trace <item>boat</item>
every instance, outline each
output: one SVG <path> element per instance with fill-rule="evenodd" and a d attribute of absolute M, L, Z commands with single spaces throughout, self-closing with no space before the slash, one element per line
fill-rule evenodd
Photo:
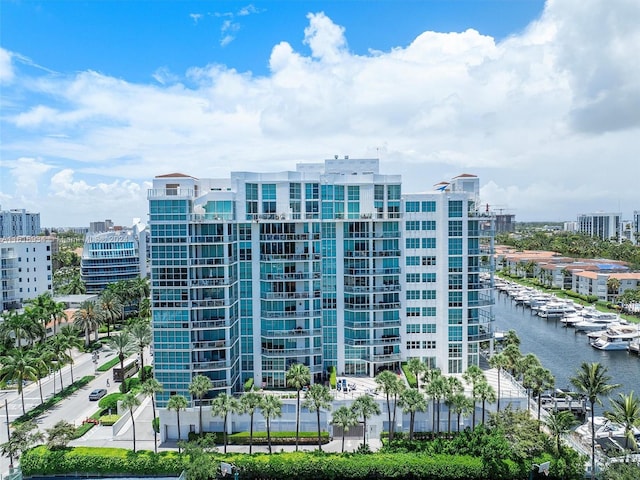
<path fill-rule="evenodd" d="M 640 355 L 640 338 L 636 338 L 636 339 L 630 342 L 628 346 L 628 351 L 631 353 L 635 353 L 639 355 Z"/>
<path fill-rule="evenodd" d="M 601 312 L 592 307 L 589 308 L 584 310 L 578 315 L 582 316 L 582 320 L 575 323 L 573 325 L 576 330 L 586 332 L 606 329 L 612 322 L 625 323 L 627 322 L 621 320 L 617 313 Z"/>
<path fill-rule="evenodd" d="M 602 446 L 604 444 L 609 448 L 613 447 L 622 450 L 625 443 L 625 430 L 624 426 L 611 421 L 604 417 L 595 415 L 594 419 L 595 435 L 595 439 L 598 444 Z M 591 421 L 590 419 L 575 429 L 575 433 L 586 443 L 591 443 Z M 640 428 L 634 427 L 632 432 L 637 442 L 640 442 Z"/>
<path fill-rule="evenodd" d="M 565 326 L 567 327 L 574 327 L 575 324 L 579 322 L 584 320 L 583 316 L 577 312 L 574 312 L 567 314 L 559 320 L 566 325 Z"/>
<path fill-rule="evenodd" d="M 619 324 L 621 325 L 611 325 L 597 338 L 591 342 L 591 346 L 597 349 L 610 351 L 613 350 L 627 350 L 630 343 L 634 340 L 640 338 L 640 330 L 637 326 Z"/>
<path fill-rule="evenodd" d="M 572 303 L 562 302 L 549 302 L 539 307 L 537 313 L 539 317 L 546 318 L 560 318 L 572 313 L 576 313 L 576 310 Z"/>

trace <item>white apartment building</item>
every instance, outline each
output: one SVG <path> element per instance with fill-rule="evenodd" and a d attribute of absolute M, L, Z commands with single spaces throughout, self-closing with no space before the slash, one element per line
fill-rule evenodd
<path fill-rule="evenodd" d="M 7 238 L 21 236 L 36 236 L 40 234 L 40 213 L 30 213 L 23 209 L 0 210 L 0 238 Z"/>
<path fill-rule="evenodd" d="M 20 308 L 25 301 L 47 292 L 52 293 L 53 278 L 52 267 L 52 257 L 55 252 L 56 241 L 54 237 L 22 237 L 0 238 L 0 281 L 2 297 L 2 311 Z"/>
<path fill-rule="evenodd" d="M 596 212 L 598 213 L 580 214 L 577 218 L 577 231 L 604 240 L 621 238 L 621 213 L 612 213 Z"/>
<path fill-rule="evenodd" d="M 251 378 L 257 386 L 284 388 L 286 372 L 294 362 L 308 365 L 314 382 L 326 380 L 328 367 L 335 367 L 338 375 L 374 376 L 382 369 L 398 370 L 401 362 L 416 356 L 447 373 L 458 374 L 479 362 L 479 344 L 492 338 L 493 270 L 493 217 L 483 212 L 479 199 L 479 178 L 463 174 L 422 194 L 402 194 L 401 176 L 380 174 L 378 159 L 334 159 L 315 164 L 299 164 L 295 171 L 265 173 L 232 172 L 229 179 L 201 179 L 177 173 L 155 177 L 148 195 L 150 212 L 151 290 L 155 375 L 166 391 L 157 398 L 162 407 L 173 393 L 188 396 L 188 386 L 194 374 L 208 375 L 214 386 L 208 397 L 241 391 L 244 382 Z"/>

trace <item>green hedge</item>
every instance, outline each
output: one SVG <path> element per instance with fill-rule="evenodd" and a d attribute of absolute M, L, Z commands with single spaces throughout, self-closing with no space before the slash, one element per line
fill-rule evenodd
<path fill-rule="evenodd" d="M 114 358 L 103 364 L 97 368 L 98 371 L 103 372 L 107 371 L 111 368 L 113 367 L 120 362 L 120 361 L 117 355 Z"/>
<path fill-rule="evenodd" d="M 105 475 L 110 474 L 126 474 L 134 476 L 143 475 L 179 475 L 184 468 L 183 458 L 176 452 L 163 452 L 156 454 L 150 451 L 142 451 L 134 452 L 127 449 L 111 448 L 77 447 L 51 451 L 44 446 L 39 446 L 24 453 L 20 460 L 21 469 L 25 477 L 33 476 L 74 474 L 76 473 Z"/>
<path fill-rule="evenodd" d="M 105 410 L 112 409 L 112 411 L 116 411 L 117 407 L 117 402 L 123 399 L 125 395 L 121 393 L 115 392 L 110 394 L 109 394 L 104 397 L 100 400 L 98 404 L 100 408 Z"/>
<path fill-rule="evenodd" d="M 407 367 L 407 363 L 403 362 L 401 365 L 402 370 L 406 378 L 408 383 L 411 388 L 417 388 L 417 385 L 418 386 L 416 377 Z"/>
<path fill-rule="evenodd" d="M 272 455 L 262 454 L 233 454 L 225 456 L 214 453 L 215 461 L 223 460 L 235 464 L 241 471 L 240 479 L 279 480 L 285 478 L 294 478 L 298 480 L 342 479 L 365 480 L 383 480 L 392 479 L 415 480 L 486 480 L 486 472 L 480 459 L 467 456 L 432 455 L 404 453 L 363 455 L 357 454 L 325 454 L 317 452 L 287 452 Z M 163 452 L 156 454 L 150 451 L 133 452 L 128 449 L 80 447 L 51 451 L 42 445 L 24 453 L 20 460 L 23 476 L 63 475 L 76 474 L 108 475 L 123 474 L 134 476 L 141 475 L 177 475 L 183 470 L 188 459 L 174 452 Z M 518 478 L 514 471 L 509 478 Z"/>
<path fill-rule="evenodd" d="M 329 366 L 328 371 L 329 371 L 330 381 L 330 387 L 334 390 L 337 386 L 337 376 L 336 367 L 334 366 Z"/>

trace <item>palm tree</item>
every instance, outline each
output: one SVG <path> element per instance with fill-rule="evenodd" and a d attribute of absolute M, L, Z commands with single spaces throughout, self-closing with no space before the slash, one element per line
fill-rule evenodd
<path fill-rule="evenodd" d="M 448 384 L 446 378 L 441 375 L 435 375 L 429 384 L 426 389 L 428 395 L 433 399 L 435 407 L 434 412 L 435 410 L 436 416 L 435 431 L 438 435 L 440 432 L 440 425 L 441 401 L 446 395 L 448 388 Z"/>
<path fill-rule="evenodd" d="M 445 395 L 444 402 L 447 407 L 447 424 L 448 422 L 447 433 L 450 434 L 451 432 L 451 415 L 455 396 L 464 392 L 464 387 L 461 381 L 456 377 L 450 376 L 452 377 L 446 377 L 447 385 Z"/>
<path fill-rule="evenodd" d="M 177 418 L 178 440 L 178 445 L 179 453 L 181 453 L 181 439 L 180 416 L 180 410 L 186 410 L 188 403 L 187 399 L 183 395 L 175 394 L 176 395 L 171 395 L 167 403 L 167 409 L 176 411 Z"/>
<path fill-rule="evenodd" d="M 311 378 L 309 368 L 303 364 L 297 363 L 290 367 L 286 374 L 286 385 L 297 390 L 296 414 L 296 451 L 298 450 L 299 440 L 300 409 L 300 392 L 303 387 L 309 385 Z"/>
<path fill-rule="evenodd" d="M 354 426 L 358 424 L 358 420 L 354 411 L 346 406 L 343 405 L 333 412 L 332 417 L 331 424 L 338 427 L 342 429 L 342 445 L 341 450 L 344 454 L 345 438 L 345 432 L 349 430 L 351 426 Z"/>
<path fill-rule="evenodd" d="M 555 379 L 549 370 L 540 366 L 536 366 L 524 372 L 524 385 L 531 389 L 533 395 L 537 396 L 537 401 L 538 413 L 537 411 L 538 428 L 540 428 L 541 404 L 541 394 L 545 391 L 553 388 L 555 383 Z"/>
<path fill-rule="evenodd" d="M 496 395 L 494 389 L 486 380 L 482 380 L 474 386 L 474 390 L 473 392 L 474 398 L 478 398 L 482 403 L 482 425 L 484 426 L 485 422 L 486 402 L 492 403 L 496 401 Z"/>
<path fill-rule="evenodd" d="M 154 442 L 154 452 L 157 453 L 157 432 L 155 423 L 156 419 L 156 413 L 155 394 L 163 392 L 162 384 L 154 378 L 148 378 L 145 382 L 141 384 L 142 393 L 147 397 L 151 397 L 153 413 L 153 420 Z"/>
<path fill-rule="evenodd" d="M 134 343 L 139 354 L 140 362 L 141 376 L 144 376 L 144 349 L 152 343 L 152 330 L 149 321 L 145 320 L 138 320 L 131 325 L 128 329 L 130 335 L 133 343 Z M 146 380 L 143 377 L 142 381 Z"/>
<path fill-rule="evenodd" d="M 42 325 L 26 313 L 20 313 L 16 310 L 12 310 L 8 314 L 4 316 L 4 321 L 0 323 L 0 327 L 3 336 L 7 339 L 12 339 L 13 345 L 18 348 L 23 348 L 23 343 L 31 345 L 35 339 L 44 336 L 44 331 Z"/>
<path fill-rule="evenodd" d="M 561 437 L 566 433 L 572 429 L 572 427 L 576 425 L 577 421 L 572 412 L 566 410 L 562 411 L 554 410 L 549 415 L 545 421 L 545 424 L 555 441 L 556 448 L 556 452 L 559 456 L 561 445 Z"/>
<path fill-rule="evenodd" d="M 95 331 L 97 336 L 98 329 L 102 321 L 102 311 L 98 309 L 97 304 L 93 301 L 86 301 L 81 304 L 79 309 L 74 312 L 73 319 L 74 324 L 77 328 L 85 333 L 85 346 L 89 346 L 90 342 L 90 332 Z"/>
<path fill-rule="evenodd" d="M 37 369 L 32 365 L 33 360 L 27 351 L 19 348 L 9 351 L 7 355 L 0 357 L 0 364 L 2 367 L 0 370 L 0 379 L 4 381 L 10 380 L 17 384 L 17 392 L 21 395 L 22 409 L 23 415 L 26 414 L 24 399 L 23 381 L 32 380 L 37 379 Z"/>
<path fill-rule="evenodd" d="M 139 406 L 141 402 L 133 392 L 128 392 L 121 401 L 122 407 L 129 410 L 130 416 L 132 422 L 133 436 L 133 452 L 137 451 L 136 450 L 136 436 L 135 421 L 133 413 L 134 409 Z"/>
<path fill-rule="evenodd" d="M 193 398 L 199 400 L 199 433 L 202 434 L 202 400 L 207 393 L 213 388 L 213 384 L 210 378 L 204 375 L 197 375 L 193 377 L 193 378 L 188 388 L 189 393 L 191 394 Z"/>
<path fill-rule="evenodd" d="M 640 399 L 634 396 L 634 390 L 627 395 L 620 393 L 618 397 L 610 401 L 611 410 L 606 412 L 605 415 L 609 420 L 624 426 L 625 434 L 625 450 L 631 450 L 636 448 L 637 444 L 633 431 L 634 427 L 640 426 Z"/>
<path fill-rule="evenodd" d="M 464 393 L 459 393 L 454 396 L 452 400 L 452 407 L 454 412 L 457 416 L 457 432 L 461 431 L 460 430 L 460 425 L 462 416 L 468 414 L 474 406 L 472 400 L 465 396 Z"/>
<path fill-rule="evenodd" d="M 417 357 L 413 357 L 408 360 L 406 369 L 411 372 L 415 376 L 416 380 L 416 387 L 419 391 L 419 378 L 420 374 L 426 370 L 427 366 Z"/>
<path fill-rule="evenodd" d="M 355 414 L 363 418 L 363 446 L 367 445 L 366 441 L 367 425 L 367 419 L 374 415 L 380 415 L 381 410 L 378 404 L 368 395 L 361 395 L 360 397 L 356 398 L 351 407 Z"/>
<path fill-rule="evenodd" d="M 109 347 L 117 353 L 120 363 L 120 367 L 124 372 L 124 359 L 130 355 L 135 351 L 135 346 L 132 341 L 132 339 L 128 331 L 124 331 L 116 334 L 106 340 Z"/>
<path fill-rule="evenodd" d="M 321 441 L 320 416 L 320 411 L 323 409 L 330 409 L 331 407 L 332 397 L 329 388 L 319 384 L 313 384 L 307 392 L 303 404 L 304 407 L 311 411 L 315 411 L 317 417 L 318 439 L 318 446 L 320 451 L 322 450 Z"/>
<path fill-rule="evenodd" d="M 264 395 L 260 407 L 261 411 L 266 421 L 266 425 L 269 455 L 272 453 L 270 422 L 272 418 L 282 417 L 282 402 L 280 398 L 274 395 Z"/>
<path fill-rule="evenodd" d="M 377 375 L 374 380 L 378 385 L 378 389 L 383 391 L 386 397 L 386 401 L 388 412 L 388 421 L 389 441 L 393 440 L 395 418 L 396 412 L 397 399 L 404 385 L 400 381 L 396 374 L 388 370 L 384 370 Z M 392 408 L 390 403 L 393 398 L 393 409 Z M 392 416 L 392 410 L 393 410 L 393 419 Z"/>
<path fill-rule="evenodd" d="M 248 392 L 243 394 L 240 400 L 241 409 L 244 413 L 248 413 L 250 417 L 250 437 L 249 454 L 253 453 L 252 452 L 252 445 L 253 435 L 254 417 L 255 409 L 259 407 L 261 403 L 261 397 L 258 393 L 254 392 Z"/>
<path fill-rule="evenodd" d="M 415 418 L 416 412 L 425 412 L 427 408 L 427 401 L 424 395 L 417 389 L 404 389 L 400 395 L 399 405 L 405 413 L 409 412 L 410 416 L 410 420 L 409 441 L 413 440 Z"/>
<path fill-rule="evenodd" d="M 66 339 L 60 335 L 56 335 L 47 342 L 47 347 L 50 351 L 54 359 L 56 368 L 59 374 L 61 387 L 61 391 L 64 389 L 62 371 L 64 365 L 72 360 L 67 352 L 68 348 L 68 343 Z"/>
<path fill-rule="evenodd" d="M 38 344 L 28 351 L 31 358 L 31 363 L 37 371 L 37 378 L 41 403 L 44 403 L 42 387 L 42 378 L 48 375 L 51 365 L 51 353 L 46 348 L 44 344 Z"/>
<path fill-rule="evenodd" d="M 227 421 L 229 413 L 237 412 L 241 410 L 239 403 L 235 398 L 225 393 L 220 393 L 212 402 L 211 408 L 212 415 L 223 418 L 223 433 L 224 453 L 227 453 Z"/>
<path fill-rule="evenodd" d="M 476 384 L 485 379 L 484 374 L 480 368 L 476 365 L 470 365 L 467 369 L 463 374 L 463 378 L 467 384 L 470 384 L 472 388 L 473 406 L 472 421 L 472 425 L 475 429 L 476 421 Z"/>
<path fill-rule="evenodd" d="M 505 356 L 507 364 L 506 369 L 508 369 L 512 376 L 516 376 L 522 358 L 522 354 L 518 346 L 514 344 L 510 344 L 505 347 L 501 354 Z"/>
<path fill-rule="evenodd" d="M 115 325 L 116 318 L 118 318 L 123 314 L 124 310 L 123 304 L 119 295 L 113 288 L 109 288 L 114 284 L 110 284 L 108 288 L 101 293 L 98 302 L 99 308 L 103 313 L 103 317 L 107 325 L 107 336 L 110 337 L 110 326 L 111 324 Z"/>
<path fill-rule="evenodd" d="M 73 373 L 73 366 L 74 362 L 72 354 L 72 350 L 75 348 L 80 348 L 82 345 L 82 340 L 78 336 L 78 331 L 76 327 L 71 325 L 65 325 L 60 328 L 60 332 L 53 337 L 60 336 L 65 340 L 63 340 L 66 345 L 68 352 L 68 356 L 70 364 L 71 382 L 72 384 L 74 382 Z"/>
<path fill-rule="evenodd" d="M 570 382 L 576 387 L 578 391 L 586 396 L 590 404 L 591 410 L 591 478 L 595 479 L 595 438 L 594 407 L 596 403 L 601 404 L 600 397 L 608 394 L 613 390 L 620 386 L 616 384 L 609 384 L 611 378 L 607 373 L 607 368 L 596 362 L 592 363 L 583 362 L 577 372 L 575 377 L 570 378 Z"/>
<path fill-rule="evenodd" d="M 502 370 L 508 367 L 509 361 L 507 357 L 502 353 L 497 353 L 492 356 L 489 360 L 489 365 L 493 368 L 497 369 L 497 388 L 497 411 L 500 412 L 501 383 L 501 378 Z"/>

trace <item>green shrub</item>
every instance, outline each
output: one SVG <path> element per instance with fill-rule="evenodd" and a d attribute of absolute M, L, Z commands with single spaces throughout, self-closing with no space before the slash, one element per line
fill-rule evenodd
<path fill-rule="evenodd" d="M 104 415 L 100 417 L 100 421 L 103 426 L 111 426 L 117 422 L 120 419 L 120 415 L 115 414 L 112 414 L 108 415 Z"/>
<path fill-rule="evenodd" d="M 244 391 L 247 392 L 251 391 L 251 388 L 252 390 L 254 384 L 254 380 L 252 376 L 251 378 L 248 378 L 244 383 Z"/>
<path fill-rule="evenodd" d="M 417 388 L 417 381 L 416 377 L 407 367 L 407 363 L 404 361 L 401 365 L 402 370 L 406 378 L 408 383 L 411 388 Z"/>
<path fill-rule="evenodd" d="M 114 412 L 117 408 L 117 402 L 125 396 L 121 393 L 115 392 L 110 394 L 109 394 L 104 397 L 100 400 L 98 404 L 101 409 L 106 410 L 110 409 Z"/>
<path fill-rule="evenodd" d="M 335 389 L 337 385 L 337 376 L 336 367 L 331 365 L 328 369 L 330 380 L 330 388 Z"/>

